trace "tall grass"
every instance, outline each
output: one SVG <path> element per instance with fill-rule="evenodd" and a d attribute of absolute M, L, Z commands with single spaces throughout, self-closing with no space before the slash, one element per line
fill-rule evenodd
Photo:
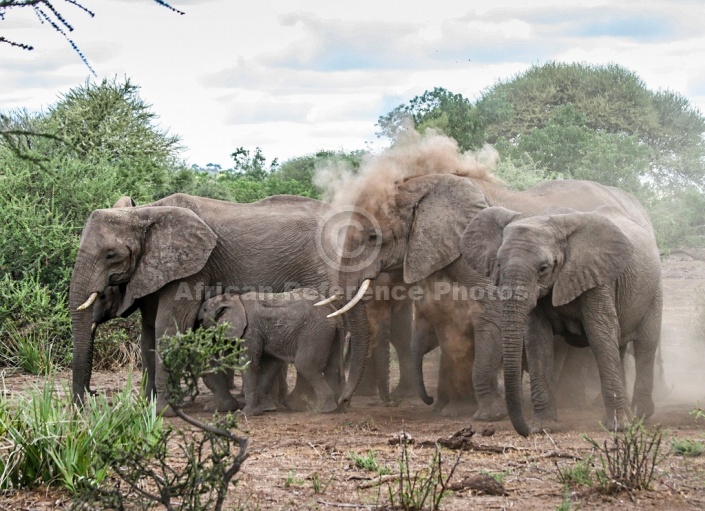
<path fill-rule="evenodd" d="M 87 397 L 83 410 L 76 409 L 71 400 L 71 393 L 66 389 L 61 393 L 56 392 L 54 383 L 50 377 L 41 387 L 35 387 L 26 396 L 10 395 L 4 388 L 0 400 L 0 489 L 21 489 L 41 485 L 59 486 L 77 494 L 85 485 L 98 485 L 106 478 L 111 453 L 118 453 L 134 445 L 148 445 L 157 441 L 162 433 L 162 419 L 156 413 L 155 405 L 133 395 L 129 380 L 124 389 L 110 398 L 101 395 Z M 106 455 L 105 446 L 111 446 Z"/>

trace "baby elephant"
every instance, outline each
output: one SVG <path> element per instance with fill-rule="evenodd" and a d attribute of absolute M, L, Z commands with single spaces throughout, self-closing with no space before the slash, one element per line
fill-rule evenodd
<path fill-rule="evenodd" d="M 337 400 L 344 386 L 344 375 L 342 367 L 345 332 L 343 322 L 340 317 L 326 318 L 334 309 L 331 305 L 315 307 L 314 303 L 325 298 L 312 289 L 304 288 L 282 293 L 262 293 L 250 292 L 240 295 L 219 295 L 208 300 L 203 304 L 199 313 L 199 323 L 206 328 L 224 322 L 228 323 L 228 337 L 241 338 L 246 349 L 244 357 L 251 362 L 243 374 L 243 384 L 246 403 L 243 413 L 247 415 L 260 415 L 264 410 L 260 394 L 267 358 L 273 358 L 294 364 L 299 376 L 303 376 L 314 389 L 318 402 L 318 409 L 323 412 L 334 412 L 337 408 Z"/>

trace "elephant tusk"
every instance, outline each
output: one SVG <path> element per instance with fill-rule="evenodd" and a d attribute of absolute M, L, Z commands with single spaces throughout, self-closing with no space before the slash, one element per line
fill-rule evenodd
<path fill-rule="evenodd" d="M 327 316 L 328 318 L 337 316 L 341 315 L 345 313 L 354 307 L 362 298 L 365 293 L 369 287 L 371 283 L 371 279 L 365 279 L 356 294 L 349 303 L 340 309 L 332 313 Z"/>
<path fill-rule="evenodd" d="M 94 321 L 91 325 L 91 333 L 95 334 L 97 327 L 97 323 L 95 322 Z"/>
<path fill-rule="evenodd" d="M 317 306 L 315 307 L 326 305 L 338 300 L 344 296 L 341 294 L 335 294 L 328 298 L 327 298 L 315 303 L 314 306 Z"/>
<path fill-rule="evenodd" d="M 81 305 L 77 308 L 77 311 L 82 311 L 86 309 L 92 305 L 95 301 L 99 295 L 99 293 L 97 292 L 93 292 L 89 297 L 86 301 L 86 302 Z"/>

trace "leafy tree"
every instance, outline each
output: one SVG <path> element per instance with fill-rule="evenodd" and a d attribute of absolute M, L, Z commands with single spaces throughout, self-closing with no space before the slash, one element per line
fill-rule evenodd
<path fill-rule="evenodd" d="M 533 67 L 523 74 L 505 82 L 499 82 L 485 92 L 476 105 L 489 143 L 496 144 L 503 156 L 515 159 L 527 154 L 538 164 L 567 176 L 598 181 L 619 186 L 642 194 L 644 187 L 678 186 L 687 183 L 702 189 L 705 185 L 705 169 L 702 157 L 705 153 L 705 118 L 681 96 L 672 92 L 651 92 L 634 73 L 618 65 L 601 66 L 551 63 Z"/>
<path fill-rule="evenodd" d="M 470 101 L 460 94 L 455 94 L 443 88 L 437 87 L 430 91 L 426 91 L 420 96 L 413 97 L 408 104 L 400 105 L 384 116 L 379 117 L 377 124 L 380 128 L 379 136 L 385 136 L 391 139 L 396 139 L 399 133 L 405 129 L 412 127 L 421 132 L 428 128 L 433 128 L 456 140 L 462 150 L 476 149 L 482 145 L 483 138 L 481 125 L 474 108 Z"/>

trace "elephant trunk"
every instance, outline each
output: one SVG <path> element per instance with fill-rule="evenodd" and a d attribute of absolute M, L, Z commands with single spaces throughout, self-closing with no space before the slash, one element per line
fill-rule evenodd
<path fill-rule="evenodd" d="M 530 305 L 529 300 L 520 300 L 516 295 L 502 302 L 502 325 L 505 395 L 509 417 L 515 430 L 521 435 L 525 437 L 529 435 L 530 431 L 523 414 L 522 399 L 522 364 L 525 327 Z M 510 289 L 517 289 L 517 285 L 511 285 Z"/>
<path fill-rule="evenodd" d="M 74 341 L 73 352 L 73 369 L 72 386 L 74 402 L 78 404 L 82 404 L 85 394 L 85 390 L 89 388 L 92 370 L 94 339 L 94 332 L 92 327 L 93 319 L 93 306 L 78 310 L 95 290 L 89 288 L 92 265 L 87 258 L 79 254 L 72 275 L 69 294 L 69 303 Z"/>
<path fill-rule="evenodd" d="M 423 372 L 423 358 L 426 353 L 425 344 L 423 339 L 423 335 L 427 330 L 427 328 L 420 328 L 420 324 L 426 320 L 419 318 L 415 321 L 411 344 L 411 355 L 415 386 L 419 396 L 425 404 L 430 405 L 434 402 L 433 397 L 429 396 L 425 387 Z"/>
<path fill-rule="evenodd" d="M 348 378 L 343 392 L 338 403 L 342 409 L 347 408 L 354 392 L 362 377 L 369 347 L 369 328 L 366 310 L 364 303 L 360 302 L 347 313 L 347 320 L 351 335 L 350 344 L 350 366 Z"/>

